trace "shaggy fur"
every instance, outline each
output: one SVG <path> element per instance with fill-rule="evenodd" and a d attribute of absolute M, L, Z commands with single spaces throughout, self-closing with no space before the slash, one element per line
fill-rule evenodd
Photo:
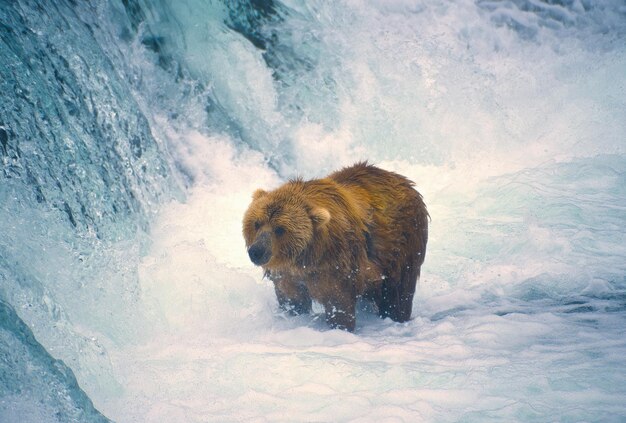
<path fill-rule="evenodd" d="M 257 190 L 243 220 L 243 233 L 251 260 L 264 269 L 266 275 L 273 281 L 280 306 L 296 314 L 310 312 L 312 299 L 324 305 L 327 323 L 332 327 L 353 331 L 355 326 L 355 307 L 358 296 L 363 296 L 374 301 L 381 317 L 389 317 L 395 321 L 404 322 L 410 319 L 415 287 L 425 255 L 428 233 L 428 214 L 421 196 L 413 187 L 413 182 L 398 174 L 380 169 L 365 162 L 338 171 L 325 178 L 311 181 L 293 180 L 270 192 Z"/>

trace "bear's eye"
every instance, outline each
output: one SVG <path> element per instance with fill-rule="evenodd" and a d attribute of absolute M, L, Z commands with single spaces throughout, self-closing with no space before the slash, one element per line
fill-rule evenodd
<path fill-rule="evenodd" d="M 261 222 L 259 221 L 255 221 L 254 226 L 255 230 L 256 230 L 260 229 L 261 225 Z"/>
<path fill-rule="evenodd" d="M 280 226 L 279 226 L 274 229 L 275 236 L 282 236 L 285 232 L 286 231 L 284 227 Z"/>

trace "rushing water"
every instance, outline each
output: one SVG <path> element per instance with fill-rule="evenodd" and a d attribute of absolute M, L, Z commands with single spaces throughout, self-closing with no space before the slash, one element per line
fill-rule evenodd
<path fill-rule="evenodd" d="M 279 421 L 623 421 L 626 417 L 626 92 L 626 4 L 621 0 L 479 0 L 205 1 L 129 0 L 102 2 L 0 0 L 0 420 L 11 422 L 103 421 L 132 422 Z M 379 320 L 363 302 L 354 334 L 327 329 L 318 314 L 291 318 L 278 313 L 272 287 L 247 260 L 239 222 L 255 188 L 270 188 L 293 176 L 315 177 L 363 158 L 412 178 L 423 195 L 432 217 L 429 248 L 414 304 L 413 320 L 405 324 Z"/>

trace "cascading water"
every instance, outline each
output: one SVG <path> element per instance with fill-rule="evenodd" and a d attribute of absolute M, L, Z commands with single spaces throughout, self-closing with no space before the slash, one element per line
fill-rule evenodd
<path fill-rule="evenodd" d="M 421 1 L 417 0 L 268 1 L 132 0 L 98 2 L 0 0 L 0 328 L 0 421 L 135 421 L 620 421 L 626 418 L 626 344 L 622 334 L 626 316 L 626 8 L 622 0 Z M 432 214 L 429 248 L 410 323 L 381 321 L 362 303 L 355 335 L 327 329 L 316 315 L 293 318 L 277 314 L 273 288 L 247 260 L 239 223 L 254 188 L 270 188 L 295 175 L 312 178 L 364 158 L 414 179 Z"/>

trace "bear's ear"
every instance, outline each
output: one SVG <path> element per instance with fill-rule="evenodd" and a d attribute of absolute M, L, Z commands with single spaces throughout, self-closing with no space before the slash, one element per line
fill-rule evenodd
<path fill-rule="evenodd" d="M 252 198 L 254 200 L 256 200 L 262 197 L 267 194 L 267 192 L 261 189 L 258 189 L 253 193 Z"/>
<path fill-rule="evenodd" d="M 318 227 L 322 227 L 327 224 L 330 220 L 331 216 L 328 210 L 324 208 L 320 207 L 316 207 L 311 210 L 310 214 L 313 221 Z"/>

